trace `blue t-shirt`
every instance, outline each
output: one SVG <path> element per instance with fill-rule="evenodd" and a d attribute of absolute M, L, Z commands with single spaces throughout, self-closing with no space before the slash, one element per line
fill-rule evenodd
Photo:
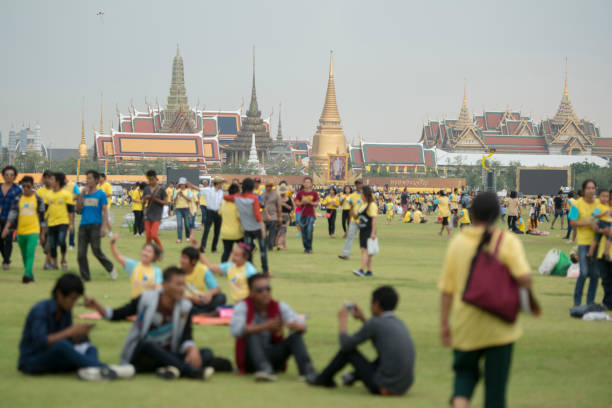
<path fill-rule="evenodd" d="M 102 224 L 102 209 L 108 202 L 106 194 L 102 191 L 98 189 L 98 190 L 91 194 L 84 194 L 83 199 L 82 215 L 80 225 Z"/>

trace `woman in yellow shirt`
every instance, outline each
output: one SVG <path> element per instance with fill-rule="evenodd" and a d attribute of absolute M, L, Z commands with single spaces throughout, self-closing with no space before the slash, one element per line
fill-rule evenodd
<path fill-rule="evenodd" d="M 31 176 L 24 176 L 20 182 L 23 192 L 19 200 L 15 201 L 8 215 L 7 222 L 2 232 L 2 238 L 9 236 L 12 227 L 17 224 L 17 240 L 21 251 L 25 272 L 21 282 L 26 284 L 34 281 L 33 272 L 33 265 L 36 248 L 40 235 L 41 243 L 44 244 L 44 220 L 45 208 L 43 200 L 34 191 L 33 187 L 34 181 Z"/>
<path fill-rule="evenodd" d="M 504 407 L 507 383 L 509 375 L 513 345 L 520 337 L 522 332 L 518 322 L 509 323 L 472 305 L 463 302 L 462 297 L 474 258 L 482 250 L 492 251 L 502 235 L 497 258 L 500 262 L 508 267 L 510 273 L 519 285 L 527 288 L 531 287 L 530 269 L 522 243 L 514 234 L 504 233 L 495 227 L 499 212 L 499 205 L 495 193 L 481 193 L 473 201 L 471 206 L 473 226 L 462 229 L 460 233 L 451 240 L 448 247 L 439 286 L 441 293 L 441 339 L 444 346 L 453 347 L 455 379 L 452 400 L 453 407 L 467 407 L 479 377 L 479 360 L 485 358 L 485 407 Z"/>
<path fill-rule="evenodd" d="M 356 276 L 373 276 L 372 269 L 372 260 L 373 256 L 368 254 L 368 239 L 376 239 L 376 218 L 378 214 L 378 208 L 370 186 L 362 186 L 361 199 L 362 204 L 358 212 L 354 212 L 354 216 L 358 224 L 359 230 L 359 238 L 361 253 L 361 269 L 352 271 Z"/>
<path fill-rule="evenodd" d="M 190 203 L 193 198 L 190 190 L 187 186 L 187 181 L 185 177 L 180 177 L 177 183 L 177 187 L 174 193 L 173 200 L 177 225 L 177 243 L 182 243 L 182 238 L 183 224 L 185 229 L 185 236 L 188 240 L 191 233 L 191 226 Z"/>
<path fill-rule="evenodd" d="M 144 187 L 144 183 L 138 183 L 130 192 L 129 194 L 131 198 L 131 208 L 134 215 L 134 223 L 133 232 L 134 236 L 143 236 L 144 232 L 144 228 L 143 207 L 142 198 Z"/>
<path fill-rule="evenodd" d="M 344 233 L 343 238 L 346 238 L 347 233 L 347 229 L 350 221 L 350 216 L 351 204 L 349 198 L 353 191 L 351 186 L 345 184 L 342 194 L 340 194 L 340 200 L 342 208 L 342 225 Z"/>
<path fill-rule="evenodd" d="M 223 243 L 224 250 L 221 259 L 222 263 L 227 262 L 231 254 L 234 245 L 243 239 L 244 235 L 244 231 L 240 221 L 239 213 L 236 205 L 234 202 L 223 200 L 219 212 L 222 219 L 221 230 L 221 239 Z M 228 195 L 233 195 L 239 193 L 239 186 L 235 184 L 231 184 L 228 190 Z"/>
<path fill-rule="evenodd" d="M 586 300 L 587 304 L 592 304 L 595 300 L 598 282 L 598 274 L 593 264 L 588 259 L 589 246 L 595 237 L 595 233 L 598 229 L 597 222 L 593 216 L 599 205 L 599 200 L 595 198 L 596 184 L 594 180 L 585 180 L 582 185 L 582 198 L 576 200 L 570 210 L 568 217 L 571 226 L 577 229 L 577 233 L 576 237 L 578 248 L 578 254 L 580 269 L 580 274 L 576 281 L 574 293 L 574 306 L 581 306 L 584 285 L 588 276 L 590 279 Z"/>
<path fill-rule="evenodd" d="M 328 223 L 328 231 L 330 238 L 334 238 L 335 230 L 336 219 L 337 209 L 340 205 L 340 199 L 334 186 L 329 189 L 329 194 L 324 198 L 321 204 L 326 206 L 326 216 Z"/>
<path fill-rule="evenodd" d="M 450 204 L 449 199 L 444 190 L 440 190 L 440 196 L 438 200 L 438 217 L 441 218 L 441 229 L 438 235 L 442 236 L 445 229 L 447 230 L 448 236 L 450 236 L 451 231 L 449 223 L 450 215 L 451 217 Z"/>
<path fill-rule="evenodd" d="M 74 215 L 74 203 L 72 194 L 64 189 L 66 182 L 66 177 L 64 173 L 58 172 L 51 175 L 51 182 L 52 190 L 46 194 L 45 199 L 47 221 L 47 225 L 49 230 L 50 264 L 45 265 L 43 269 L 58 269 L 57 260 L 57 248 L 59 245 L 61 252 L 61 266 L 62 270 L 67 270 L 68 266 L 66 260 L 66 236 L 68 232 L 73 233 Z"/>

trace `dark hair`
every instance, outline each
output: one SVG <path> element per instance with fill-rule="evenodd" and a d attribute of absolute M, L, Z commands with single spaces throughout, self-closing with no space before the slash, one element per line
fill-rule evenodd
<path fill-rule="evenodd" d="M 510 198 L 517 198 L 517 192 L 515 191 L 511 191 L 510 196 Z"/>
<path fill-rule="evenodd" d="M 44 178 L 47 178 L 53 175 L 53 172 L 50 170 L 49 169 L 45 170 L 42 174 L 43 179 Z"/>
<path fill-rule="evenodd" d="M 11 170 L 14 172 L 16 178 L 17 174 L 18 176 L 18 171 L 15 167 L 11 165 L 6 165 L 2 170 L 2 175 L 4 176 L 6 171 Z"/>
<path fill-rule="evenodd" d="M 82 296 L 84 292 L 84 286 L 82 281 L 80 277 L 75 274 L 71 273 L 66 273 L 59 278 L 56 282 L 52 290 L 51 295 L 55 299 L 58 291 L 64 296 L 67 296 L 73 293 L 77 293 Z"/>
<path fill-rule="evenodd" d="M 358 179 L 355 181 L 355 185 L 363 185 L 363 183 L 362 179 Z"/>
<path fill-rule="evenodd" d="M 592 179 L 587 179 L 582 183 L 582 187 L 581 191 L 584 192 L 585 189 L 589 183 L 593 183 L 596 189 L 597 185 L 596 182 Z"/>
<path fill-rule="evenodd" d="M 568 193 L 568 198 L 574 198 L 576 194 L 575 191 L 574 192 L 573 190 Z"/>
<path fill-rule="evenodd" d="M 330 194 L 332 190 L 336 195 L 337 193 L 337 192 L 336 188 L 332 186 L 333 187 L 330 187 L 329 192 Z"/>
<path fill-rule="evenodd" d="M 305 180 L 311 180 L 309 181 L 313 182 L 313 178 L 311 176 L 307 176 L 303 178 L 303 182 L 307 181 Z"/>
<path fill-rule="evenodd" d="M 254 246 L 244 242 L 238 242 L 237 245 L 240 249 L 242 249 L 246 256 L 247 261 L 251 262 L 252 260 L 252 255 L 255 250 Z"/>
<path fill-rule="evenodd" d="M 245 193 L 252 192 L 254 188 L 254 180 L 251 178 L 244 178 L 242 182 L 242 192 Z"/>
<path fill-rule="evenodd" d="M 55 179 L 59 184 L 60 188 L 63 188 L 66 184 L 67 183 L 66 176 L 63 172 L 57 172 L 53 174 L 53 175 Z"/>
<path fill-rule="evenodd" d="M 482 192 L 475 197 L 471 205 L 470 214 L 472 221 L 477 221 L 486 223 L 486 227 L 471 264 L 472 268 L 477 257 L 480 252 L 491 239 L 492 235 L 491 226 L 495 224 L 500 212 L 499 203 L 496 194 L 492 192 Z"/>
<path fill-rule="evenodd" d="M 255 283 L 256 282 L 263 279 L 268 279 L 268 277 L 260 273 L 256 273 L 258 274 L 253 275 L 249 278 L 248 279 L 248 286 L 250 291 Z"/>
<path fill-rule="evenodd" d="M 101 175 L 100 174 L 98 171 L 91 169 L 86 172 L 86 175 L 90 175 L 90 173 L 96 182 L 99 181 Z"/>
<path fill-rule="evenodd" d="M 228 189 L 228 194 L 231 195 L 238 193 L 240 191 L 240 187 L 236 184 L 231 184 Z"/>
<path fill-rule="evenodd" d="M 361 192 L 362 193 L 368 204 L 374 201 L 374 197 L 373 196 L 371 187 L 367 185 L 364 185 Z"/>
<path fill-rule="evenodd" d="M 34 183 L 34 181 L 32 177 L 30 176 L 23 176 L 21 180 L 20 179 L 20 184 L 29 183 L 33 185 Z"/>
<path fill-rule="evenodd" d="M 190 260 L 191 261 L 198 260 L 200 255 L 198 249 L 190 246 L 186 247 L 182 250 L 181 255 L 183 255 L 189 258 Z"/>
<path fill-rule="evenodd" d="M 156 178 L 157 176 L 157 174 L 155 170 L 148 170 L 145 174 L 147 178 L 154 177 Z"/>
<path fill-rule="evenodd" d="M 163 282 L 167 282 L 171 280 L 173 276 L 178 275 L 185 275 L 185 271 L 184 270 L 175 266 L 170 266 L 172 267 L 167 267 L 163 272 Z"/>
<path fill-rule="evenodd" d="M 346 193 L 346 190 L 348 187 L 349 191 L 348 193 L 351 194 L 353 191 L 351 186 L 349 185 L 345 185 L 343 189 L 343 193 L 347 194 Z"/>
<path fill-rule="evenodd" d="M 147 243 L 146 242 L 143 246 L 143 249 L 148 246 L 149 246 L 153 249 L 154 253 L 154 257 L 153 261 L 156 261 L 160 259 L 163 253 L 160 247 L 158 247 L 155 243 L 151 242 Z"/>
<path fill-rule="evenodd" d="M 99 172 L 99 178 L 106 178 L 107 176 L 105 173 L 101 172 Z"/>
<path fill-rule="evenodd" d="M 394 288 L 390 286 L 381 286 L 375 290 L 372 294 L 372 303 L 377 302 L 383 311 L 391 311 L 395 309 L 397 305 L 398 301 L 398 295 Z"/>
<path fill-rule="evenodd" d="M 608 189 L 606 188 L 600 188 L 598 192 L 598 196 L 599 195 L 603 192 L 608 192 Z"/>

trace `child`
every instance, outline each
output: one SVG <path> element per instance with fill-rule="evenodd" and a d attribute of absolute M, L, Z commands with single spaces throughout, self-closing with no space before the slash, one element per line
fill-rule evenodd
<path fill-rule="evenodd" d="M 521 216 L 518 220 L 517 230 L 513 232 L 520 234 L 524 234 L 526 231 L 525 223 L 522 217 Z"/>
<path fill-rule="evenodd" d="M 538 235 L 545 236 L 549 234 L 547 231 L 541 231 L 538 229 L 539 223 L 538 218 L 535 213 L 530 216 L 527 227 L 527 234 L 534 235 Z M 541 214 L 540 217 L 542 216 Z"/>
<path fill-rule="evenodd" d="M 24 176 L 20 182 L 23 192 L 19 200 L 15 201 L 12 208 L 9 213 L 6 225 L 2 232 L 2 238 L 8 236 L 12 227 L 17 224 L 17 240 L 21 251 L 25 272 L 21 282 L 25 284 L 35 281 L 32 272 L 36 247 L 40 236 L 41 244 L 44 245 L 45 237 L 45 227 L 44 220 L 45 208 L 43 200 L 34 192 L 33 187 L 34 182 L 32 176 Z"/>
<path fill-rule="evenodd" d="M 200 262 L 207 266 L 208 270 L 220 276 L 226 276 L 228 280 L 230 294 L 235 303 L 244 300 L 249 294 L 248 279 L 258 273 L 255 267 L 251 262 L 254 249 L 248 243 L 239 242 L 233 249 L 230 256 L 230 262 L 226 262 L 221 264 L 212 264 L 202 253 L 200 256 Z"/>
<path fill-rule="evenodd" d="M 612 225 L 612 212 L 610 204 L 610 191 L 603 189 L 599 191 L 599 198 L 600 204 L 593 214 L 594 217 L 598 219 L 598 232 L 596 233 L 594 241 L 590 245 L 587 257 L 588 256 L 591 260 L 602 237 L 602 235 L 607 237 L 605 244 L 604 256 L 606 261 L 610 262 L 610 247 L 612 240 L 612 235 L 610 229 Z"/>
<path fill-rule="evenodd" d="M 141 258 L 140 262 L 133 259 L 127 258 L 121 255 L 115 245 L 119 237 L 116 233 L 110 238 L 110 246 L 113 256 L 122 266 L 127 273 L 130 279 L 131 289 L 131 298 L 134 299 L 146 292 L 152 290 L 160 289 L 163 281 L 162 270 L 153 264 L 161 255 L 161 251 L 153 242 L 145 243 L 141 251 Z"/>
<path fill-rule="evenodd" d="M 67 270 L 68 266 L 66 260 L 66 236 L 68 232 L 72 233 L 74 230 L 74 213 L 75 207 L 72 193 L 65 190 L 66 181 L 66 177 L 64 173 L 59 172 L 51 174 L 51 182 L 52 190 L 46 193 L 44 198 L 46 207 L 47 225 L 49 230 L 50 264 L 45 265 L 43 269 L 58 269 L 57 260 L 57 247 L 59 246 L 61 250 L 61 266 L 62 270 Z"/>
<path fill-rule="evenodd" d="M 404 223 L 408 223 L 412 222 L 412 210 L 410 207 L 406 212 L 404 216 L 403 221 Z"/>
<path fill-rule="evenodd" d="M 392 202 L 388 201 L 387 201 L 385 205 L 386 220 L 386 224 L 390 224 L 392 222 L 394 214 L 393 206 Z"/>
<path fill-rule="evenodd" d="M 467 208 L 467 204 L 463 201 L 462 206 L 460 213 L 460 229 L 461 229 L 471 224 L 470 218 L 469 216 L 469 212 Z"/>
<path fill-rule="evenodd" d="M 412 214 L 412 217 L 415 224 L 425 223 L 426 221 L 421 210 L 421 205 L 419 204 L 416 209 Z"/>

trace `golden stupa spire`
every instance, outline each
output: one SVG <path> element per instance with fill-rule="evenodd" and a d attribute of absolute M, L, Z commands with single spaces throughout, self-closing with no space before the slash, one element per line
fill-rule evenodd
<path fill-rule="evenodd" d="M 100 134 L 104 134 L 103 121 L 103 93 L 101 93 L 100 112 L 100 127 L 99 132 Z"/>
<path fill-rule="evenodd" d="M 470 116 L 467 104 L 466 79 L 464 81 L 464 96 L 461 109 L 460 114 L 455 126 L 458 129 L 462 130 L 469 126 L 473 124 Z"/>
<path fill-rule="evenodd" d="M 87 158 L 88 155 L 86 142 L 85 135 L 84 111 L 84 99 L 83 97 L 82 108 L 82 113 L 81 117 L 82 121 L 81 134 L 81 138 L 78 150 L 80 159 L 81 158 Z"/>
<path fill-rule="evenodd" d="M 320 124 L 339 124 L 341 121 L 337 105 L 333 72 L 333 51 L 330 51 L 330 56 L 329 75 L 328 84 L 324 107 L 320 119 Z"/>
<path fill-rule="evenodd" d="M 567 56 L 565 60 L 564 89 L 563 94 L 559 107 L 555 116 L 551 121 L 554 125 L 562 126 L 570 119 L 578 122 L 578 119 L 574 112 L 570 101 L 568 87 L 568 79 Z"/>
<path fill-rule="evenodd" d="M 568 84 L 568 70 L 567 65 L 568 67 L 568 60 L 566 56 L 565 61 L 565 66 L 564 85 L 564 91 L 563 96 L 568 97 L 569 99 Z"/>

